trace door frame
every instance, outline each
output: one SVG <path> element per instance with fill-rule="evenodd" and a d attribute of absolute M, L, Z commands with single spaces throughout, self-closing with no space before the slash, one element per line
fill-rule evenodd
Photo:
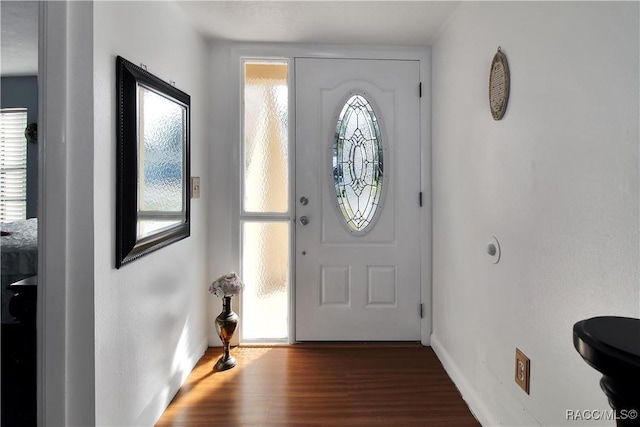
<path fill-rule="evenodd" d="M 38 200 L 38 283 L 36 315 L 37 333 L 37 425 L 90 425 L 95 423 L 95 358 L 93 248 L 93 145 L 85 142 L 93 140 L 93 4 L 89 2 L 40 2 L 38 30 L 38 153 L 39 157 Z"/>
<path fill-rule="evenodd" d="M 379 47 L 348 45 L 232 43 L 221 43 L 215 47 L 228 61 L 227 76 L 218 76 L 228 82 L 237 95 L 237 109 L 229 108 L 227 118 L 230 125 L 220 135 L 228 141 L 236 141 L 231 148 L 230 164 L 238 164 L 241 158 L 242 115 L 241 111 L 242 87 L 242 64 L 244 59 L 290 59 L 289 80 L 289 124 L 295 124 L 295 58 L 367 59 L 388 60 L 413 60 L 419 62 L 422 96 L 420 100 L 420 151 L 422 201 L 420 233 L 423 237 L 420 244 L 421 256 L 420 268 L 421 286 L 421 300 L 425 313 L 421 321 L 421 343 L 429 347 L 432 328 L 432 226 L 431 161 L 431 48 L 426 46 L 400 48 L 387 46 Z M 290 149 L 289 155 L 290 183 L 289 195 L 291 216 L 290 253 L 289 314 L 289 344 L 295 343 L 295 227 L 293 223 L 295 219 L 295 126 L 289 126 Z M 241 179 L 242 169 L 234 176 L 230 194 L 236 201 L 233 205 L 232 216 L 235 220 L 231 246 L 239 268 L 241 257 Z"/>

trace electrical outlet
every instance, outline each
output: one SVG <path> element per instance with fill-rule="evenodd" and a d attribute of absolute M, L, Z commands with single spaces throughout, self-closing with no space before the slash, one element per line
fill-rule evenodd
<path fill-rule="evenodd" d="M 195 199 L 200 198 L 200 177 L 191 177 L 191 198 Z"/>
<path fill-rule="evenodd" d="M 529 386 L 530 384 L 530 359 L 522 352 L 516 347 L 515 374 L 515 381 L 528 395 L 530 390 Z"/>

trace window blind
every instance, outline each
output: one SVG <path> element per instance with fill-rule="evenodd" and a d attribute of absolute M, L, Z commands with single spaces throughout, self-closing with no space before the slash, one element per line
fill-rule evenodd
<path fill-rule="evenodd" d="M 26 176 L 27 144 L 24 132 L 27 125 L 27 108 L 11 108 L 9 109 L 0 109 L 0 222 L 7 222 L 26 219 Z"/>

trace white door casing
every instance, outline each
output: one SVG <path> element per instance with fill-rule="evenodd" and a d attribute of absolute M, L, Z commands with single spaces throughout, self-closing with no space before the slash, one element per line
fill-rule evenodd
<path fill-rule="evenodd" d="M 295 200 L 296 224 L 295 285 L 296 341 L 417 341 L 421 339 L 420 304 L 421 218 L 419 195 L 421 190 L 419 72 L 419 62 L 407 60 L 373 60 L 296 58 L 295 63 L 296 111 L 296 195 Z M 360 94 L 371 103 L 380 126 L 384 166 L 383 191 L 378 216 L 365 235 L 349 232 L 337 205 L 333 176 L 332 156 L 337 120 L 344 103 L 352 94 Z M 304 215 L 309 222 L 304 226 L 300 220 Z M 300 201 L 303 196 L 309 201 L 305 206 Z"/>

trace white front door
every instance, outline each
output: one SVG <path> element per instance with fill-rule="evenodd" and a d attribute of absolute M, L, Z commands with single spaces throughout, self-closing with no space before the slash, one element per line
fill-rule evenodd
<path fill-rule="evenodd" d="M 382 60 L 319 59 L 300 58 L 295 60 L 296 107 L 296 188 L 295 321 L 297 341 L 420 341 L 420 263 L 421 215 L 419 203 L 420 186 L 420 140 L 419 61 Z M 345 103 L 350 100 L 352 106 L 345 109 Z"/>

